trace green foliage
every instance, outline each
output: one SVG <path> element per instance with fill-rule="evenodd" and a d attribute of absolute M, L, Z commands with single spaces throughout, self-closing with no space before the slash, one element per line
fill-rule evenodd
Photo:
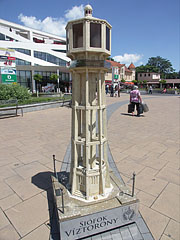
<path fill-rule="evenodd" d="M 30 97 L 30 93 L 29 93 L 27 88 L 23 87 L 18 84 L 14 85 L 10 84 L 8 85 L 4 84 L 0 84 L 0 100 L 4 100 L 15 99 L 22 100 L 29 99 Z"/>
<path fill-rule="evenodd" d="M 174 70 L 170 61 L 159 56 L 155 57 L 153 57 L 149 58 L 148 62 L 147 64 L 151 66 L 153 66 L 159 69 L 159 71 L 161 74 L 165 74 L 169 73 L 174 72 Z"/>
<path fill-rule="evenodd" d="M 127 82 L 123 79 L 120 81 L 123 83 Z"/>
<path fill-rule="evenodd" d="M 108 57 L 107 60 L 114 61 L 114 59 L 110 57 Z"/>
<path fill-rule="evenodd" d="M 159 69 L 157 67 L 146 64 L 144 67 L 144 65 L 138 66 L 140 67 L 136 67 L 136 71 L 137 73 L 150 72 L 159 72 Z"/>
<path fill-rule="evenodd" d="M 135 84 L 137 84 L 138 81 L 136 80 L 131 81 Z"/>
<path fill-rule="evenodd" d="M 166 80 L 160 80 L 159 82 L 163 84 L 166 84 Z"/>
<path fill-rule="evenodd" d="M 53 81 L 57 81 L 58 79 L 58 75 L 57 74 L 53 74 L 50 76 L 50 80 Z"/>
<path fill-rule="evenodd" d="M 35 74 L 33 77 L 36 82 L 41 83 L 42 81 L 42 75 L 38 74 Z"/>

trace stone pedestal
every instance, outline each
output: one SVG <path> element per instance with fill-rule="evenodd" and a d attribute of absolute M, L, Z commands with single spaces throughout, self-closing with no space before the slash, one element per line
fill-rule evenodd
<path fill-rule="evenodd" d="M 67 186 L 62 185 L 56 178 L 52 178 L 55 201 L 57 208 L 58 217 L 60 233 L 60 240 L 73 240 L 91 236 L 122 226 L 129 224 L 135 221 L 137 217 L 138 211 L 138 201 L 136 197 L 132 197 L 131 192 L 110 170 L 110 184 L 112 184 L 113 188 L 106 197 L 98 197 L 100 198 L 93 201 L 84 200 L 80 197 L 73 197 L 67 188 Z"/>

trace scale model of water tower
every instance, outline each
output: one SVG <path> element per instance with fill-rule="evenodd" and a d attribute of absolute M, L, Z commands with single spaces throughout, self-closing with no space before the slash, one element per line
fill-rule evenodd
<path fill-rule="evenodd" d="M 106 61 L 107 57 L 111 55 L 111 26 L 107 21 L 92 17 L 92 7 L 88 4 L 84 9 L 84 18 L 79 19 L 68 22 L 66 27 L 67 35 L 67 56 L 71 58 L 70 71 L 72 75 L 72 122 L 71 155 L 71 167 L 70 178 L 71 192 L 72 196 L 76 196 L 88 200 L 97 200 L 101 196 L 106 196 L 107 192 L 111 191 L 107 153 L 107 139 L 105 86 L 105 73 L 107 72 L 108 68 Z"/>

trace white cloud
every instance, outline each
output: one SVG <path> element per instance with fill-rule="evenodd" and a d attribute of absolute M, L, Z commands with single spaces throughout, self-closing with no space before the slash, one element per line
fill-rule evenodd
<path fill-rule="evenodd" d="M 116 56 L 113 57 L 114 60 L 121 63 L 122 64 L 127 64 L 127 65 L 131 63 L 131 62 L 136 63 L 141 59 L 142 59 L 143 55 L 137 54 L 131 54 L 125 53 L 124 55 L 120 55 Z"/>
<path fill-rule="evenodd" d="M 82 5 L 78 6 L 75 6 L 71 9 L 66 11 L 65 18 L 69 19 L 67 20 L 72 20 L 80 18 L 81 18 L 85 15 L 83 14 L 84 12 L 84 6 Z"/>
<path fill-rule="evenodd" d="M 42 31 L 50 33 L 61 36 L 62 37 L 66 35 L 65 28 L 67 21 L 83 17 L 83 9 L 84 9 L 83 5 L 79 5 L 81 6 L 75 6 L 71 9 L 66 11 L 64 17 L 62 18 L 57 18 L 47 17 L 43 20 L 38 19 L 34 16 L 25 16 L 21 13 L 18 17 L 21 22 L 26 26 L 32 28 Z"/>

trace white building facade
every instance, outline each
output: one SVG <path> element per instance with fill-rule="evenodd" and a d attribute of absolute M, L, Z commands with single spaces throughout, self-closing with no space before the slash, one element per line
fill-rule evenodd
<path fill-rule="evenodd" d="M 67 64 L 70 60 L 66 55 L 66 39 L 55 35 L 43 32 L 33 29 L 0 19 L 0 48 L 15 49 L 16 64 L 17 76 L 17 81 L 22 85 L 29 88 L 30 90 L 34 91 L 36 90 L 35 83 L 33 77 L 34 74 L 38 73 L 43 76 L 44 84 L 48 82 L 50 75 L 54 73 L 59 74 L 59 78 L 61 83 L 66 85 L 70 81 L 69 72 L 67 68 Z"/>

